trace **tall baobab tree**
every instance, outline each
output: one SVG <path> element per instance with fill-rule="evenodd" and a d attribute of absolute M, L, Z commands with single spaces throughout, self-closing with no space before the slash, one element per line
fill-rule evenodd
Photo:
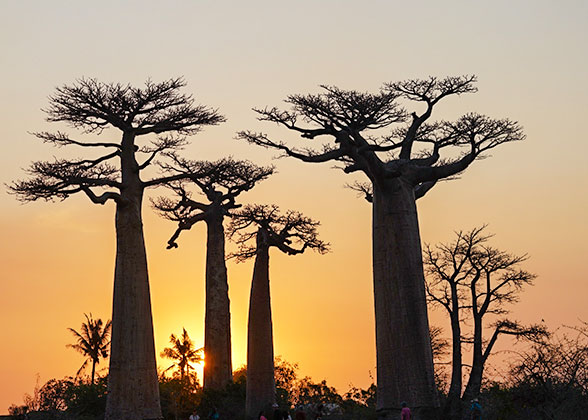
<path fill-rule="evenodd" d="M 167 347 L 160 353 L 161 357 L 169 358 L 175 361 L 166 371 L 174 367 L 178 368 L 180 375 L 180 380 L 183 385 L 185 378 L 190 378 L 190 370 L 194 370 L 192 364 L 202 363 L 203 359 L 201 355 L 203 348 L 198 349 L 197 350 L 184 327 L 181 338 L 177 337 L 172 333 L 170 336 L 170 341 L 171 347 Z"/>
<path fill-rule="evenodd" d="M 76 337 L 77 344 L 68 344 L 67 347 L 72 348 L 87 357 L 77 373 L 78 376 L 87 365 L 88 361 L 92 362 L 91 377 L 91 385 L 94 385 L 95 379 L 95 369 L 101 358 L 107 358 L 110 342 L 109 338 L 111 330 L 111 320 L 107 321 L 105 325 L 101 319 L 94 320 L 91 315 L 84 314 L 86 322 L 82 324 L 79 332 L 71 328 L 67 329 Z"/>
<path fill-rule="evenodd" d="M 8 188 L 22 201 L 49 200 L 63 200 L 76 193 L 83 193 L 95 204 L 115 203 L 116 257 L 114 281 L 111 352 L 105 420 L 157 418 L 161 417 L 153 335 L 153 330 L 147 264 L 142 223 L 142 198 L 145 190 L 185 176 L 179 175 L 142 179 L 141 173 L 164 152 L 172 151 L 186 144 L 186 136 L 197 133 L 204 126 L 217 124 L 225 120 L 217 111 L 195 103 L 192 97 L 179 91 L 186 84 L 180 77 L 159 83 L 149 81 L 141 88 L 115 83 L 103 83 L 93 79 L 81 79 L 72 84 L 57 88 L 56 93 L 49 97 L 50 106 L 46 111 L 49 122 L 64 122 L 86 133 L 101 134 L 107 128 L 118 130 L 121 136 L 120 140 L 98 141 L 75 140 L 63 132 L 51 133 L 45 132 L 35 133 L 39 139 L 56 146 L 75 146 L 93 150 L 108 150 L 97 157 L 34 162 L 28 170 L 29 179 L 15 182 Z"/>
<path fill-rule="evenodd" d="M 539 340 L 548 334 L 542 325 L 524 325 L 505 317 L 510 312 L 506 305 L 518 301 L 518 296 L 524 286 L 531 285 L 535 276 L 527 271 L 520 269 L 520 264 L 526 260 L 527 256 L 516 256 L 496 249 L 486 244 L 491 236 L 484 233 L 485 225 L 466 232 L 460 231 L 456 233 L 456 239 L 451 243 L 425 247 L 424 260 L 427 274 L 426 285 L 427 296 L 430 302 L 443 308 L 449 316 L 452 335 L 452 361 L 451 380 L 443 418 L 462 419 L 461 404 L 462 382 L 462 351 L 464 345 L 473 344 L 473 361 L 467 385 L 463 397 L 467 401 L 479 394 L 482 381 L 484 366 L 499 336 L 507 335 L 522 339 Z M 484 322 L 489 315 L 495 318 L 494 323 L 490 325 L 490 339 L 484 340 Z M 466 320 L 473 320 L 473 331 L 470 335 L 463 332 L 463 325 Z"/>
<path fill-rule="evenodd" d="M 260 410 L 269 409 L 276 399 L 274 368 L 273 335 L 269 273 L 269 249 L 275 248 L 288 255 L 302 254 L 307 248 L 322 253 L 328 252 L 328 244 L 318 239 L 317 227 L 319 223 L 299 213 L 291 210 L 282 215 L 276 205 L 248 205 L 233 214 L 228 230 L 229 234 L 239 245 L 239 250 L 233 255 L 239 262 L 255 257 L 250 299 L 248 321 L 247 362 L 246 405 L 246 416 L 254 418 Z"/>
<path fill-rule="evenodd" d="M 197 161 L 190 161 L 173 156 L 173 163 L 162 165 L 169 174 L 185 174 L 190 176 L 192 180 L 171 182 L 168 186 L 176 193 L 174 198 L 161 197 L 153 202 L 154 206 L 165 217 L 178 223 L 178 227 L 168 242 L 168 248 L 178 247 L 177 240 L 182 231 L 191 229 L 194 224 L 203 221 L 207 227 L 206 271 L 205 281 L 206 299 L 205 307 L 204 387 L 208 389 L 220 389 L 232 381 L 231 342 L 230 315 L 227 274 L 225 259 L 225 238 L 223 222 L 231 210 L 241 206 L 235 200 L 241 193 L 249 190 L 273 173 L 273 167 L 260 167 L 248 161 L 242 161 L 226 158 L 215 162 Z M 195 187 L 199 193 L 196 197 L 189 191 L 191 186 Z"/>
<path fill-rule="evenodd" d="M 344 173 L 362 172 L 369 180 L 367 186 L 359 185 L 373 205 L 373 267 L 376 327 L 377 371 L 377 409 L 381 419 L 399 415 L 401 400 L 407 400 L 411 405 L 416 419 L 436 417 L 438 400 L 435 388 L 433 366 L 429 333 L 416 199 L 422 197 L 439 181 L 459 174 L 485 152 L 504 143 L 523 139 L 522 130 L 516 122 L 506 119 L 494 119 L 473 113 L 466 114 L 455 121 L 429 122 L 435 106 L 444 98 L 476 91 L 474 75 L 439 79 L 434 77 L 423 80 L 410 80 L 386 84 L 378 94 L 349 91 L 325 85 L 321 94 L 291 95 L 285 100 L 292 108 L 284 111 L 277 108 L 256 109 L 260 120 L 272 122 L 295 132 L 306 140 L 329 139 L 313 148 L 295 148 L 261 133 L 246 131 L 239 133 L 239 137 L 251 143 L 280 151 L 285 155 L 307 162 L 316 163 L 333 161 L 340 162 Z M 407 112 L 398 102 L 403 99 L 420 103 L 422 112 Z M 383 129 L 396 125 L 388 134 L 382 135 Z"/>

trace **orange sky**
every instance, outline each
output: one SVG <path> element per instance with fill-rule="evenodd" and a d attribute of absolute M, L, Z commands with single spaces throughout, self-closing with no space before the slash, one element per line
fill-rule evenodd
<path fill-rule="evenodd" d="M 514 316 L 525 323 L 544 319 L 550 328 L 588 319 L 587 286 L 588 143 L 582 122 L 588 110 L 587 5 L 582 1 L 518 1 L 497 1 L 478 6 L 467 2 L 368 2 L 306 1 L 293 2 L 170 2 L 162 9 L 159 2 L 32 2 L 4 2 L 0 5 L 2 61 L 0 84 L 0 140 L 2 144 L 0 183 L 22 177 L 30 161 L 78 152 L 45 146 L 26 132 L 65 129 L 62 125 L 45 123 L 42 109 L 54 88 L 82 76 L 136 84 L 183 75 L 198 102 L 220 109 L 229 122 L 194 136 L 184 155 L 191 158 L 218 158 L 229 154 L 268 165 L 274 153 L 233 140 L 236 130 L 257 129 L 289 139 L 293 137 L 266 123 L 258 123 L 249 108 L 278 105 L 288 93 L 314 93 L 321 82 L 361 90 L 377 90 L 383 82 L 434 75 L 478 74 L 479 94 L 449 99 L 438 107 L 436 118 L 453 118 L 470 111 L 518 120 L 524 127 L 528 140 L 494 149 L 492 157 L 475 163 L 459 180 L 441 183 L 418 203 L 423 242 L 451 241 L 453 231 L 488 223 L 497 247 L 532 257 L 524 267 L 539 277 L 514 308 Z M 96 206 L 80 195 L 59 203 L 20 204 L 2 188 L 0 195 L 0 414 L 33 390 L 37 372 L 41 382 L 74 374 L 84 359 L 65 345 L 73 341 L 67 327 L 79 328 L 84 312 L 110 319 L 114 257 L 114 205 Z M 324 379 L 344 392 L 350 384 L 368 386 L 375 364 L 373 312 L 371 280 L 370 207 L 342 185 L 355 179 L 326 166 L 279 159 L 277 174 L 243 197 L 243 202 L 273 203 L 300 211 L 322 222 L 321 237 L 333 245 L 330 255 L 270 256 L 275 353 L 300 364 L 301 374 Z M 182 235 L 179 250 L 165 251 L 165 243 L 175 227 L 144 208 L 157 353 L 167 345 L 169 336 L 185 327 L 197 345 L 203 344 L 204 226 Z M 229 263 L 234 368 L 245 362 L 247 309 L 252 263 Z M 432 314 L 432 324 L 447 326 L 442 314 Z"/>

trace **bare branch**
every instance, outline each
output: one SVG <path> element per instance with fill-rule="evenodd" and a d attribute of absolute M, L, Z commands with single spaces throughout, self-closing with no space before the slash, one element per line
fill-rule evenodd
<path fill-rule="evenodd" d="M 117 143 L 101 142 L 83 142 L 77 141 L 70 139 L 68 135 L 59 131 L 55 133 L 43 132 L 39 132 L 31 133 L 42 140 L 46 143 L 50 143 L 58 147 L 72 144 L 84 147 L 114 147 L 120 149 L 121 145 Z"/>
<path fill-rule="evenodd" d="M 445 97 L 451 95 L 460 95 L 464 93 L 474 93 L 478 91 L 475 85 L 477 78 L 473 75 L 467 75 L 463 76 L 452 76 L 441 79 L 434 77 L 429 77 L 427 80 L 415 79 L 385 84 L 385 89 L 410 100 L 426 102 L 428 104 L 435 104 Z"/>
<path fill-rule="evenodd" d="M 83 191 L 83 187 L 102 187 L 106 186 L 120 188 L 120 184 L 116 179 L 117 169 L 104 163 L 95 163 L 83 164 L 79 162 L 73 162 L 62 160 L 56 160 L 52 162 L 34 162 L 27 171 L 31 178 L 27 180 L 17 181 L 8 186 L 10 192 L 16 195 L 20 201 L 34 201 L 38 199 L 50 200 L 54 198 L 62 200 L 77 192 Z"/>
<path fill-rule="evenodd" d="M 423 182 L 415 187 L 415 199 L 418 199 L 423 197 L 429 190 L 433 188 L 437 181 L 435 180 L 433 181 Z"/>
<path fill-rule="evenodd" d="M 232 214 L 231 222 L 227 230 L 229 235 L 239 246 L 239 250 L 229 257 L 242 261 L 255 255 L 258 246 L 275 247 L 289 255 L 299 254 L 310 248 L 322 254 L 328 252 L 329 244 L 318 239 L 317 227 L 320 223 L 302 215 L 301 213 L 289 210 L 285 214 L 281 214 L 278 207 L 274 205 L 247 205 Z M 250 240 L 259 236 L 259 231 L 263 231 L 267 242 L 261 245 L 258 238 L 257 248 L 249 244 Z"/>
<path fill-rule="evenodd" d="M 445 135 L 444 145 L 466 146 L 470 150 L 461 157 L 437 166 L 418 168 L 416 179 L 420 182 L 437 180 L 453 176 L 463 171 L 477 158 L 484 152 L 504 143 L 523 140 L 525 137 L 518 123 L 507 119 L 497 120 L 484 116 L 471 113 L 463 116 L 455 123 L 445 122 L 443 129 Z"/>
<path fill-rule="evenodd" d="M 362 197 L 371 204 L 373 201 L 373 188 L 371 183 L 365 182 L 359 182 L 357 181 L 352 184 L 346 184 L 345 187 L 355 191 L 358 193 L 358 197 Z"/>
<path fill-rule="evenodd" d="M 214 125 L 224 121 L 223 117 L 215 110 L 199 105 L 195 106 L 193 99 L 190 95 L 179 94 L 179 90 L 186 85 L 182 78 L 171 79 L 157 84 L 148 80 L 143 89 L 117 83 L 103 83 L 93 79 L 82 79 L 76 81 L 73 85 L 56 88 L 56 94 L 49 97 L 50 107 L 46 110 L 49 121 L 64 121 L 78 128 L 82 128 L 87 132 L 101 132 L 107 125 L 111 125 L 123 131 L 132 131 L 139 135 L 172 131 L 181 134 L 194 134 L 204 125 Z"/>
<path fill-rule="evenodd" d="M 166 173 L 175 174 L 170 176 L 182 176 L 185 182 L 168 182 L 167 187 L 174 191 L 176 196 L 173 200 L 162 197 L 152 202 L 155 208 L 165 217 L 178 223 L 178 228 L 170 240 L 168 248 L 178 246 L 175 242 L 182 230 L 188 230 L 198 221 L 202 220 L 206 221 L 210 218 L 217 218 L 221 220 L 232 210 L 242 206 L 236 203 L 236 197 L 252 188 L 259 182 L 270 176 L 274 171 L 274 167 L 260 167 L 248 161 L 235 160 L 229 157 L 214 162 L 200 161 L 194 161 L 183 159 L 172 153 L 167 153 L 173 163 L 160 165 Z M 195 186 L 199 194 L 204 195 L 206 202 L 196 201 L 188 189 L 191 185 Z"/>
<path fill-rule="evenodd" d="M 120 202 L 121 197 L 119 193 L 113 192 L 108 192 L 102 193 L 99 197 L 87 186 L 82 186 L 81 189 L 90 199 L 93 203 L 98 204 L 104 204 L 110 199 L 116 202 Z"/>
<path fill-rule="evenodd" d="M 284 152 L 286 155 L 297 158 L 305 162 L 312 162 L 314 163 L 325 162 L 339 159 L 345 155 L 344 151 L 340 148 L 331 148 L 327 146 L 320 152 L 307 149 L 303 151 L 289 148 L 282 142 L 275 142 L 269 139 L 265 134 L 259 133 L 255 133 L 248 131 L 243 131 L 238 133 L 237 138 L 242 139 L 252 144 L 255 144 L 264 147 L 277 149 Z"/>

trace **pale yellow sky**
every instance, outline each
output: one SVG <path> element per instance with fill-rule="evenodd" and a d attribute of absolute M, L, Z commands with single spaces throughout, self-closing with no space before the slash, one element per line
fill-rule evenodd
<path fill-rule="evenodd" d="M 2 145 L 0 183 L 21 178 L 30 161 L 79 152 L 45 146 L 27 132 L 66 129 L 62 125 L 45 123 L 41 112 L 54 88 L 83 76 L 136 84 L 183 75 L 198 102 L 220 109 L 229 122 L 196 135 L 184 154 L 191 158 L 218 158 L 229 154 L 268 165 L 274 153 L 233 140 L 237 130 L 254 129 L 293 140 L 293 136 L 257 120 L 249 108 L 280 105 L 287 94 L 317 92 L 319 84 L 334 84 L 343 88 L 376 91 L 384 82 L 437 75 L 478 74 L 479 93 L 441 102 L 435 117 L 452 118 L 469 111 L 518 120 L 524 127 L 528 140 L 494 149 L 492 157 L 475 163 L 459 180 L 441 183 L 418 203 L 423 242 L 450 241 L 453 231 L 487 223 L 496 236 L 494 244 L 508 251 L 532 256 L 525 268 L 540 276 L 513 311 L 518 320 L 533 322 L 544 318 L 550 327 L 588 320 L 587 289 L 588 144 L 583 122 L 588 110 L 587 2 L 581 1 L 408 2 L 392 1 L 302 1 L 294 2 L 180 1 L 170 2 L 140 1 L 117 2 L 31 1 L 1 3 L 0 141 Z M 33 389 L 37 372 L 42 381 L 74 374 L 84 360 L 65 345 L 73 341 L 66 327 L 78 328 L 85 312 L 110 319 L 114 257 L 113 205 L 96 206 L 80 195 L 59 203 L 20 204 L 0 190 L 0 414 Z M 327 381 L 344 392 L 350 384 L 368 386 L 375 364 L 371 277 L 370 206 L 342 186 L 353 179 L 327 165 L 310 165 L 284 159 L 276 161 L 278 173 L 242 198 L 246 202 L 273 203 L 300 211 L 322 222 L 321 236 L 333 245 L 330 255 L 271 256 L 271 274 L 276 354 L 300 365 L 301 374 Z M 204 226 L 182 236 L 179 250 L 167 251 L 164 244 L 175 227 L 144 208 L 157 352 L 166 347 L 169 335 L 185 327 L 198 346 L 203 343 Z M 234 368 L 245 361 L 247 301 L 253 263 L 229 264 Z M 439 314 L 432 314 L 434 324 L 445 326 L 447 321 Z"/>

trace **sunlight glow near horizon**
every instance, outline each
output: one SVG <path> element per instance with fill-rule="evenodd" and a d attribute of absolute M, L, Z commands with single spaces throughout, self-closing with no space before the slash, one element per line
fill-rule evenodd
<path fill-rule="evenodd" d="M 422 241 L 433 244 L 452 240 L 453 231 L 488 223 L 494 245 L 511 253 L 531 255 L 524 268 L 539 275 L 534 286 L 524 292 L 512 315 L 524 323 L 544 318 L 550 328 L 588 318 L 585 304 L 587 263 L 588 149 L 583 124 L 588 107 L 587 2 L 571 0 L 560 2 L 521 0 L 474 4 L 459 1 L 414 3 L 334 1 L 282 3 L 258 0 L 250 2 L 175 1 L 165 7 L 154 1 L 115 2 L 111 0 L 94 4 L 67 2 L 5 2 L 0 5 L 3 72 L 0 84 L 1 139 L 7 152 L 0 155 L 1 184 L 25 177 L 23 170 L 31 161 L 84 152 L 72 148 L 52 149 L 26 132 L 64 130 L 79 135 L 62 124 L 46 123 L 42 111 L 55 88 L 83 76 L 140 85 L 150 76 L 155 82 L 183 74 L 197 103 L 220 109 L 229 122 L 194 135 L 184 153 L 189 158 L 215 159 L 228 155 L 277 166 L 278 173 L 242 197 L 243 202 L 277 203 L 283 209 L 292 208 L 321 221 L 320 236 L 332 244 L 332 252 L 323 256 L 310 253 L 293 257 L 272 253 L 270 266 L 275 354 L 300 365 L 300 375 L 326 381 L 344 392 L 350 384 L 366 388 L 375 374 L 375 348 L 371 270 L 370 206 L 343 185 L 355 179 L 325 165 L 310 165 L 287 159 L 271 160 L 275 153 L 233 140 L 236 130 L 257 130 L 297 143 L 296 137 L 270 124 L 257 121 L 251 107 L 284 106 L 283 99 L 291 93 L 317 93 L 322 82 L 348 89 L 376 91 L 384 82 L 437 75 L 478 74 L 478 93 L 441 102 L 434 116 L 451 119 L 470 111 L 519 120 L 528 140 L 494 149 L 492 157 L 475 163 L 457 180 L 441 183 L 418 203 Z M 11 404 L 21 404 L 24 393 L 32 393 L 37 372 L 41 382 L 75 374 L 83 358 L 65 345 L 74 341 L 67 327 L 78 328 L 85 312 L 104 319 L 110 319 L 114 263 L 114 206 L 96 206 L 80 195 L 59 203 L 20 204 L 3 189 L 0 193 L 0 271 L 0 414 Z M 172 362 L 158 357 L 171 336 L 186 328 L 196 347 L 203 346 L 205 226 L 183 233 L 177 250 L 164 249 L 174 226 L 153 213 L 146 198 L 143 207 L 158 366 L 164 369 Z M 246 326 L 252 263 L 228 263 L 234 370 L 246 361 Z M 434 310 L 430 323 L 449 329 L 445 316 Z"/>

